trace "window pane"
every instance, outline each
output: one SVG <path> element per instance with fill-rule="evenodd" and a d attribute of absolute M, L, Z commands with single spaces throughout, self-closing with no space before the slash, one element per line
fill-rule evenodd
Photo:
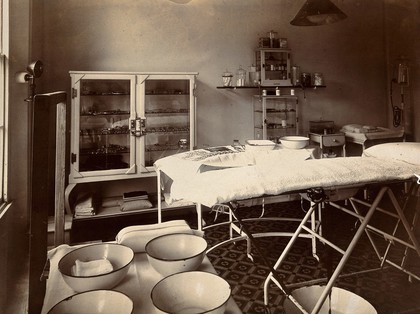
<path fill-rule="evenodd" d="M 0 0 L 0 207 L 3 202 L 7 200 L 6 194 L 7 188 L 6 184 L 7 180 L 7 176 L 5 164 L 7 162 L 6 157 L 7 150 L 6 149 L 7 145 L 6 136 L 7 131 L 6 126 L 7 120 L 6 115 L 7 111 L 6 103 L 7 105 L 6 96 L 6 65 L 7 57 L 6 59 L 8 34 L 6 33 L 8 30 L 8 21 L 9 21 L 7 12 L 8 2 L 7 0 Z"/>
<path fill-rule="evenodd" d="M 0 198 L 0 204 L 3 203 L 5 197 L 4 192 L 4 182 L 5 178 L 4 167 L 4 155 L 5 149 L 4 143 L 5 143 L 4 139 L 5 131 L 4 121 L 5 121 L 4 117 L 5 101 L 5 86 L 4 82 L 5 74 L 4 68 L 5 58 L 3 55 L 0 55 L 0 179 L 0 189 L 1 193 Z"/>

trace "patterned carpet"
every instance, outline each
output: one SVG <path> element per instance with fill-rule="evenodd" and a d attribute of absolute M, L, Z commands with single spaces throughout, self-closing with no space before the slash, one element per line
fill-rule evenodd
<path fill-rule="evenodd" d="M 420 313 L 420 281 L 408 282 L 408 276 L 392 267 L 387 266 L 380 270 L 342 278 L 337 281 L 336 286 L 349 290 L 361 296 L 371 303 L 380 314 L 407 314 Z M 249 259 L 246 254 L 246 241 L 236 241 L 222 246 L 212 251 L 208 255 L 217 272 L 231 284 L 235 301 L 244 313 L 265 313 L 263 285 L 269 269 L 258 256 L 254 256 L 254 262 Z M 325 278 L 327 274 L 326 261 L 331 261 L 335 266 L 341 255 L 327 251 L 322 244 L 318 245 L 318 251 L 321 262 L 312 257 L 310 240 L 306 239 L 298 239 L 296 244 L 288 255 L 286 261 L 278 271 L 279 276 L 286 284 L 302 282 L 317 278 Z M 347 273 L 380 267 L 379 261 L 365 235 L 355 249 L 343 273 Z M 329 232 L 339 241 L 340 245 L 348 243 L 349 238 L 352 234 L 355 221 L 354 219 L 337 211 L 334 215 L 334 222 Z M 262 252 L 267 258 L 271 265 L 275 263 L 286 244 L 289 238 L 281 237 L 263 237 L 256 240 Z M 265 205 L 265 217 L 302 217 L 304 213 L 299 202 L 288 202 L 284 203 Z M 252 233 L 264 231 L 289 230 L 294 230 L 296 223 L 272 221 L 246 222 L 246 225 Z M 285 297 L 273 283 L 269 291 L 269 310 L 271 314 L 284 313 L 283 304 Z M 205 237 L 211 245 L 228 238 L 228 226 L 220 226 L 206 230 Z M 248 208 L 240 208 L 241 218 L 258 217 L 261 213 L 261 205 Z M 214 223 L 215 213 L 209 213 L 205 218 L 208 224 Z M 420 259 L 416 258 L 412 263 L 416 268 L 420 268 Z M 217 222 L 225 221 L 227 215 L 218 215 Z M 401 254 L 402 250 L 397 248 L 395 255 Z"/>

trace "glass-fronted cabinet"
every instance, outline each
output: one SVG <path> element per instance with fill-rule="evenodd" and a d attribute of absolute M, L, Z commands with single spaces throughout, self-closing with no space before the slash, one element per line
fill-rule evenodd
<path fill-rule="evenodd" d="M 257 71 L 260 71 L 261 75 L 261 86 L 291 86 L 291 70 L 290 72 L 291 64 L 291 56 L 290 50 L 286 49 L 272 48 L 261 48 L 256 51 L 256 59 Z"/>
<path fill-rule="evenodd" d="M 154 172 L 153 164 L 157 159 L 183 151 L 193 149 L 195 145 L 195 98 L 194 94 L 196 73 L 151 73 L 75 72 L 70 72 L 72 87 L 72 115 L 71 130 L 70 183 L 90 182 L 138 177 Z"/>
<path fill-rule="evenodd" d="M 135 157 L 136 140 L 130 133 L 129 122 L 135 115 L 135 75 L 105 75 L 99 76 L 92 74 L 72 74 L 72 95 L 73 99 L 72 124 L 72 152 L 71 157 L 73 179 L 96 176 L 100 173 L 117 174 L 134 173 L 136 162 Z"/>
<path fill-rule="evenodd" d="M 121 72 L 71 71 L 71 110 L 69 183 L 65 191 L 65 205 L 67 213 L 71 213 L 78 219 L 108 217 L 145 210 L 154 210 L 156 206 L 156 173 L 153 165 L 156 160 L 173 154 L 193 149 L 196 145 L 196 101 L 195 92 L 197 72 Z M 140 191 L 147 195 L 151 205 L 128 203 L 123 197 L 125 192 Z M 76 189 L 81 183 L 85 186 Z"/>
<path fill-rule="evenodd" d="M 291 95 L 280 96 L 270 95 L 267 96 L 263 95 L 255 95 L 253 98 L 254 120 L 254 138 L 257 139 L 271 140 L 278 144 L 280 138 L 287 135 L 296 135 L 299 131 L 298 97 Z"/>

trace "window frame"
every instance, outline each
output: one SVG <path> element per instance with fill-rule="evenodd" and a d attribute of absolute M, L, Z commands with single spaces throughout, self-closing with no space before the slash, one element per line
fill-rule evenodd
<path fill-rule="evenodd" d="M 9 71 L 8 66 L 8 56 L 7 58 L 9 47 L 9 13 L 8 9 L 9 7 L 9 0 L 0 0 L 0 56 L 0 194 L 0 217 L 3 211 L 6 207 L 8 200 L 7 194 L 8 170 L 8 134 L 8 91 L 8 85 L 9 81 L 8 76 Z"/>

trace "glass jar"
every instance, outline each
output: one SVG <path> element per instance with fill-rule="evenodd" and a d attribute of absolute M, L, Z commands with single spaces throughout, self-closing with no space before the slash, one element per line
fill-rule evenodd
<path fill-rule="evenodd" d="M 224 72 L 222 76 L 223 86 L 226 87 L 232 86 L 232 82 L 233 74 L 230 72 L 226 70 L 226 72 Z"/>
<path fill-rule="evenodd" d="M 240 66 L 236 73 L 237 77 L 236 84 L 236 86 L 245 86 L 246 78 L 246 70 L 245 70 Z"/>
<path fill-rule="evenodd" d="M 316 86 L 320 86 L 324 85 L 324 79 L 322 73 L 321 73 L 318 72 L 313 74 L 313 85 Z"/>
<path fill-rule="evenodd" d="M 253 66 L 249 67 L 249 85 L 254 86 L 258 86 L 260 82 L 260 72 L 256 70 L 256 66 L 255 65 L 251 65 Z"/>
<path fill-rule="evenodd" d="M 301 75 L 301 83 L 303 87 L 310 87 L 312 82 L 311 77 L 311 73 L 306 72 L 302 72 Z"/>

